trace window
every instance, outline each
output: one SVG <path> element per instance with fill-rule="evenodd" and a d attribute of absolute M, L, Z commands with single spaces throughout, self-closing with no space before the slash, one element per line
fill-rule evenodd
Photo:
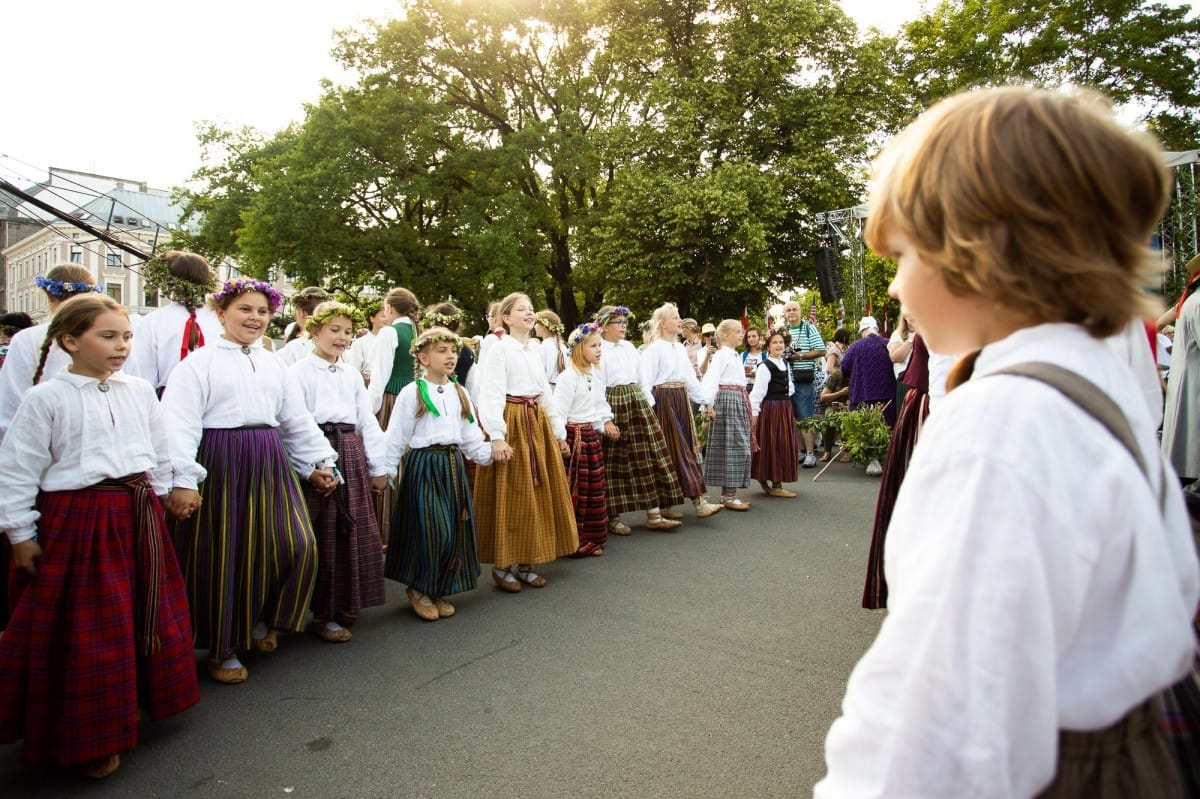
<path fill-rule="evenodd" d="M 124 217 L 121 215 L 115 215 L 113 218 L 113 222 L 116 224 L 124 224 Z"/>
<path fill-rule="evenodd" d="M 116 267 L 118 268 L 122 266 L 121 255 L 122 254 L 110 252 L 106 254 L 106 265 L 109 267 Z"/>
<path fill-rule="evenodd" d="M 71 263 L 79 264 L 83 264 L 83 253 L 81 249 L 72 248 L 70 252 L 69 259 Z"/>
<path fill-rule="evenodd" d="M 143 307 L 159 307 L 159 293 L 157 289 L 148 287 L 144 289 L 144 298 Z"/>
<path fill-rule="evenodd" d="M 132 226 L 137 226 L 140 224 L 140 220 L 135 217 L 129 217 L 127 220 L 128 224 Z"/>
<path fill-rule="evenodd" d="M 122 303 L 122 285 L 118 283 L 106 283 L 106 292 L 108 295 L 119 303 Z"/>

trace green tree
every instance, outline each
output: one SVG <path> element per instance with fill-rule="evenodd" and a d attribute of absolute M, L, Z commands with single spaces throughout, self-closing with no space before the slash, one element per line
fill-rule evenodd
<path fill-rule="evenodd" d="M 1189 18 L 1191 8 L 1137 0 L 1025 0 L 1016 3 L 993 0 L 945 0 L 923 17 L 904 26 L 902 46 L 916 107 L 926 105 L 962 88 L 1023 81 L 1053 87 L 1068 85 L 1095 87 L 1109 96 L 1116 104 L 1134 109 L 1160 134 L 1168 148 L 1193 149 L 1200 134 L 1200 93 L 1196 79 L 1200 46 L 1200 17 Z"/>

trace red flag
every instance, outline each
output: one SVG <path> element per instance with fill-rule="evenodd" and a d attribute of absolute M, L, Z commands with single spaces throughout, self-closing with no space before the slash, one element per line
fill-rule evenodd
<path fill-rule="evenodd" d="M 810 305 L 809 318 L 809 322 L 815 326 L 817 323 L 817 306 L 815 302 Z"/>
<path fill-rule="evenodd" d="M 747 330 L 750 325 L 748 303 L 744 303 L 743 312 L 741 316 L 741 324 L 744 331 Z"/>
<path fill-rule="evenodd" d="M 866 302 L 865 311 L 865 316 L 873 316 L 872 305 L 869 295 Z"/>

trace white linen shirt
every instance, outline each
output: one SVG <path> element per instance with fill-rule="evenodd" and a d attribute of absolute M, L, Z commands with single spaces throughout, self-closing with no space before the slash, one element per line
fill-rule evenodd
<path fill-rule="evenodd" d="M 745 370 L 739 354 L 732 348 L 722 346 L 712 355 L 701 383 L 706 396 L 715 397 L 721 385 L 735 385 L 744 388 L 746 384 Z"/>
<path fill-rule="evenodd" d="M 123 368 L 124 372 L 138 376 L 150 382 L 156 388 L 165 386 L 171 372 L 180 361 L 180 355 L 183 343 L 183 334 L 189 315 L 185 306 L 176 301 L 159 308 L 143 317 L 134 331 L 131 353 Z M 223 329 L 215 313 L 207 307 L 201 306 L 196 309 L 196 318 L 206 346 L 221 337 Z"/>
<path fill-rule="evenodd" d="M 99 380 L 62 370 L 50 379 L 30 388 L 19 405 L 9 434 L 0 446 L 0 456 L 7 467 L 0 471 L 0 527 L 14 544 L 34 538 L 39 514 L 35 506 L 39 490 L 62 491 L 82 489 L 107 479 L 147 472 L 155 493 L 165 495 L 171 487 L 171 471 L 163 414 L 153 387 L 142 379 L 116 372 L 107 379 L 108 392 L 99 390 Z"/>
<path fill-rule="evenodd" d="M 312 338 L 305 334 L 289 342 L 280 350 L 274 354 L 282 361 L 286 367 L 290 367 L 302 361 L 314 351 L 315 344 Z"/>
<path fill-rule="evenodd" d="M 440 416 L 435 416 L 427 410 L 419 419 L 415 414 L 420 400 L 418 383 L 414 381 L 402 388 L 396 399 L 386 434 L 386 454 L 385 465 L 388 474 L 395 474 L 404 455 L 410 449 L 419 449 L 437 445 L 457 445 L 464 455 L 480 465 L 490 465 L 493 459 L 491 444 L 485 442 L 478 423 L 464 418 L 458 392 L 450 382 L 439 386 L 444 390 L 439 393 L 437 384 L 428 383 L 429 396 L 439 410 Z"/>
<path fill-rule="evenodd" d="M 850 675 L 842 712 L 826 738 L 827 776 L 813 789 L 816 799 L 871 797 L 1031 797 L 1054 779 L 1058 730 L 1100 730 L 1190 670 L 1195 646 L 1192 620 L 1200 593 L 1195 549 L 1177 479 L 1157 450 L 1153 425 L 1126 368 L 1105 346 L 1074 325 L 1053 324 L 1023 329 L 983 349 L 973 379 L 949 394 L 926 422 L 899 493 L 884 548 L 890 608 L 876 640 Z M 1124 409 L 1150 471 L 1149 479 L 1103 426 L 1050 386 L 1018 376 L 985 376 L 1023 361 L 1045 361 L 1052 355 L 1057 363 L 1088 378 Z M 1165 510 L 1157 499 L 1163 480 L 1169 488 Z"/>
<path fill-rule="evenodd" d="M 378 340 L 375 333 L 368 332 L 367 334 L 357 337 L 352 343 L 345 358 L 346 362 L 363 377 L 369 377 L 374 363 L 375 351 Z"/>
<path fill-rule="evenodd" d="M 640 352 L 632 343 L 624 339 L 614 342 L 602 339 L 602 353 L 598 371 L 606 387 L 634 384 L 641 388 L 639 381 L 639 372 Z M 652 408 L 654 403 L 653 396 L 644 397 Z"/>
<path fill-rule="evenodd" d="M 772 375 L 770 369 L 765 365 L 765 361 L 769 360 L 787 374 L 787 394 L 790 398 L 794 393 L 794 386 L 792 373 L 787 362 L 780 358 L 765 356 L 756 367 L 754 385 L 749 394 L 752 415 L 756 417 L 760 413 L 762 401 L 764 400 L 769 388 L 769 383 Z"/>
<path fill-rule="evenodd" d="M 4 437 L 25 393 L 33 384 L 33 376 L 41 355 L 41 350 L 50 322 L 47 320 L 35 326 L 19 331 L 11 338 L 8 352 L 0 372 L 0 441 Z M 51 344 L 40 380 L 46 381 L 71 362 L 70 357 L 55 344 Z"/>
<path fill-rule="evenodd" d="M 553 386 L 556 382 L 560 373 L 558 366 L 558 355 L 562 354 L 565 369 L 569 363 L 570 355 L 569 348 L 556 338 L 549 338 L 541 341 L 538 352 L 542 362 L 549 383 Z"/>
<path fill-rule="evenodd" d="M 371 476 L 382 476 L 388 474 L 384 466 L 386 443 L 384 433 L 370 407 L 370 400 L 360 374 L 344 362 L 331 363 L 313 353 L 290 367 L 290 373 L 297 386 L 307 408 L 317 424 L 333 423 L 354 425 L 362 440 Z"/>
<path fill-rule="evenodd" d="M 337 455 L 317 426 L 286 366 L 272 353 L 263 349 L 260 338 L 244 355 L 241 345 L 222 337 L 193 353 L 172 372 L 162 399 L 167 421 L 168 442 L 176 487 L 195 489 L 208 473 L 195 459 L 204 429 L 231 429 L 254 425 L 277 427 L 293 468 L 304 479 L 317 467 L 335 463 Z"/>
<path fill-rule="evenodd" d="M 603 431 L 604 423 L 613 419 L 613 413 L 606 398 L 606 387 L 597 369 L 593 368 L 586 374 L 580 373 L 569 362 L 567 368 L 560 374 L 554 390 L 555 403 L 561 409 L 568 423 L 583 424 L 590 424 L 598 431 Z"/>
<path fill-rule="evenodd" d="M 712 405 L 712 396 L 707 396 L 697 377 L 692 361 L 683 345 L 676 341 L 657 339 L 642 350 L 639 365 L 639 377 L 643 392 L 648 397 L 652 397 L 654 387 L 669 382 L 681 382 L 686 385 L 688 394 L 692 401 L 700 405 Z"/>
<path fill-rule="evenodd" d="M 372 376 L 371 382 L 368 388 L 373 410 L 376 414 L 380 411 L 386 387 L 390 381 L 395 362 L 395 352 L 399 345 L 399 337 L 393 325 L 403 322 L 412 327 L 414 340 L 418 334 L 416 324 L 407 316 L 399 316 L 379 331 L 376 335 L 370 372 Z"/>
<path fill-rule="evenodd" d="M 506 396 L 539 396 L 541 404 L 550 421 L 555 437 L 561 441 L 566 439 L 565 420 L 553 397 L 543 366 L 538 354 L 539 342 L 532 338 L 524 345 L 510 335 L 505 335 L 492 345 L 477 365 L 480 373 L 477 385 L 478 395 L 475 400 L 478 406 L 480 423 L 493 441 L 506 439 L 508 431 L 504 419 Z"/>

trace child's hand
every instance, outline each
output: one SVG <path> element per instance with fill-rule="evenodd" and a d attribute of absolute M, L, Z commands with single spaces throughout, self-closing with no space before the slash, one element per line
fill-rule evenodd
<path fill-rule="evenodd" d="M 710 421 L 715 419 L 717 414 L 716 415 L 715 406 L 709 406 L 706 410 L 706 416 Z"/>
<path fill-rule="evenodd" d="M 504 440 L 492 440 L 493 458 L 493 463 L 499 464 L 509 462 L 512 457 L 513 451 L 510 445 Z"/>
<path fill-rule="evenodd" d="M 320 469 L 315 469 L 310 475 L 308 479 L 310 483 L 321 496 L 329 496 L 336 488 L 338 483 L 338 479 L 335 475 L 332 468 L 324 468 Z"/>
<path fill-rule="evenodd" d="M 197 490 L 178 487 L 174 487 L 168 495 L 165 504 L 165 510 L 177 519 L 187 519 L 201 507 L 201 496 Z"/>
<path fill-rule="evenodd" d="M 571 453 L 570 447 L 565 439 L 558 441 L 561 454 L 565 457 L 569 457 Z"/>
<path fill-rule="evenodd" d="M 387 475 L 382 475 L 371 478 L 371 493 L 377 495 L 381 494 L 388 484 L 388 479 Z"/>
<path fill-rule="evenodd" d="M 12 545 L 12 555 L 14 563 L 32 576 L 36 576 L 37 570 L 37 562 L 42 555 L 43 551 L 36 539 L 29 539 Z"/>
<path fill-rule="evenodd" d="M 603 435 L 608 438 L 614 440 L 618 439 L 620 435 L 620 431 L 613 421 L 610 420 L 605 422 L 603 430 Z"/>

